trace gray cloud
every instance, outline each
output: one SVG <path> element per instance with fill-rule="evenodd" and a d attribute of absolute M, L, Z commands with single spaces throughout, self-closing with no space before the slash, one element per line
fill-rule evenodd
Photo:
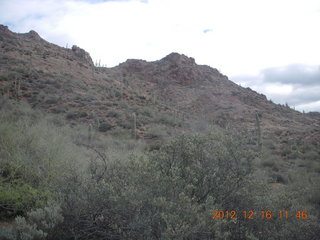
<path fill-rule="evenodd" d="M 264 83 L 265 82 L 278 82 L 284 84 L 288 84 L 311 85 L 319 85 L 320 83 L 320 66 L 311 66 L 299 64 L 293 64 L 295 65 L 291 65 L 284 67 L 263 69 L 261 73 L 263 78 Z"/>
<path fill-rule="evenodd" d="M 291 105 L 295 106 L 303 104 L 307 104 L 313 102 L 319 101 L 320 99 L 320 84 L 317 86 L 311 86 L 313 87 L 304 86 L 300 85 L 300 86 L 294 88 L 291 94 L 288 95 L 287 103 L 288 102 L 290 106 Z"/>
<path fill-rule="evenodd" d="M 276 103 L 284 104 L 287 103 L 291 106 L 296 108 L 301 111 L 303 110 L 310 111 L 320 111 L 320 66 L 311 66 L 298 64 L 281 67 L 262 69 L 258 75 L 244 76 L 246 75 L 230 77 L 232 80 L 245 87 L 249 87 L 260 93 L 266 94 L 267 98 L 272 100 Z"/>

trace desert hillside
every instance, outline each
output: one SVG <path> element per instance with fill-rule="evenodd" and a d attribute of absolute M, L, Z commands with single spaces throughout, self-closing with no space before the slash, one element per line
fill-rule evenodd
<path fill-rule="evenodd" d="M 255 129 L 257 114 L 261 122 L 261 129 L 266 133 L 276 134 L 285 141 L 291 138 L 298 138 L 302 141 L 312 141 L 319 144 L 319 119 L 309 114 L 303 114 L 287 107 L 272 103 L 263 95 L 249 89 L 241 87 L 231 81 L 217 70 L 208 66 L 197 65 L 194 59 L 178 53 L 172 53 L 160 60 L 153 62 L 130 59 L 116 67 L 110 68 L 95 66 L 89 54 L 84 50 L 76 46 L 69 49 L 60 47 L 43 40 L 34 30 L 24 34 L 13 33 L 6 26 L 0 25 L 1 54 L 0 89 L 3 95 L 7 94 L 12 98 L 28 101 L 32 106 L 41 108 L 48 112 L 65 115 L 69 121 L 95 124 L 99 122 L 107 123 L 111 129 L 117 126 L 124 128 L 133 112 L 137 113 L 139 136 L 143 138 L 155 120 L 154 113 L 162 112 L 164 116 L 174 119 L 201 119 L 216 125 L 224 127 L 230 124 Z"/>
<path fill-rule="evenodd" d="M 216 69 L 205 65 L 198 65 L 195 59 L 178 53 L 172 53 L 157 61 L 149 62 L 132 58 L 112 68 L 107 68 L 93 62 L 89 53 L 77 46 L 66 49 L 43 40 L 34 30 L 24 34 L 11 32 L 6 26 L 0 25 L 0 240 L 57 240 L 129 240 L 142 239 L 169 240 L 174 239 L 189 240 L 204 239 L 235 240 L 258 239 L 264 240 L 277 239 L 318 240 L 320 235 L 320 120 L 319 113 L 301 113 L 286 106 L 273 103 L 263 95 L 234 83 Z"/>

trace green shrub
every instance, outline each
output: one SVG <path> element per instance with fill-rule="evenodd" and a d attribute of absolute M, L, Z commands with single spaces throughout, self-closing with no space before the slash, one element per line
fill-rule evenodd
<path fill-rule="evenodd" d="M 46 190 L 42 190 L 36 189 L 19 179 L 15 179 L 10 181 L 10 183 L 0 183 L 0 204 L 2 209 L 1 213 L 0 218 L 6 218 L 14 216 L 18 214 L 23 214 L 33 208 L 43 206 L 50 196 L 50 191 Z"/>
<path fill-rule="evenodd" d="M 99 124 L 98 130 L 101 132 L 106 132 L 112 129 L 113 127 L 113 125 L 107 122 L 103 122 Z"/>
<path fill-rule="evenodd" d="M 13 206 L 17 206 L 15 212 L 20 211 L 21 208 L 25 208 L 25 212 L 30 208 L 37 206 L 36 202 L 40 199 L 45 199 L 49 194 L 46 189 L 51 189 L 56 186 L 57 182 L 61 181 L 61 176 L 67 173 L 73 164 L 83 158 L 80 148 L 75 146 L 67 135 L 67 130 L 63 128 L 59 128 L 37 111 L 33 110 L 22 104 L 18 107 L 2 101 L 1 107 L 0 118 L 0 184 L 1 192 L 0 196 L 5 203 Z"/>
<path fill-rule="evenodd" d="M 166 139 L 164 138 L 168 136 L 168 130 L 166 126 L 162 125 L 157 125 L 153 124 L 153 125 L 148 126 L 148 129 L 145 135 L 146 138 L 155 139 Z"/>
<path fill-rule="evenodd" d="M 264 167 L 269 167 L 271 168 L 275 166 L 276 164 L 276 163 L 273 156 L 271 156 L 262 160 L 261 165 Z"/>
<path fill-rule="evenodd" d="M 121 126 L 123 128 L 128 129 L 132 129 L 133 126 L 132 121 L 126 120 L 124 119 L 120 121 L 119 120 L 118 125 Z"/>
<path fill-rule="evenodd" d="M 303 158 L 306 160 L 311 161 L 320 161 L 320 155 L 317 151 L 313 150 L 310 150 L 308 151 L 303 154 Z"/>
<path fill-rule="evenodd" d="M 88 116 L 89 115 L 85 112 L 82 111 L 78 112 L 71 112 L 67 113 L 66 118 L 66 119 L 70 119 L 70 120 L 72 119 L 83 118 Z"/>
<path fill-rule="evenodd" d="M 107 113 L 107 117 L 110 117 L 117 118 L 121 115 L 119 113 L 113 110 L 112 110 Z"/>
<path fill-rule="evenodd" d="M 68 114 L 67 112 L 66 119 L 74 119 L 78 118 L 78 113 L 76 112 L 69 112 Z"/>
<path fill-rule="evenodd" d="M 197 129 L 191 130 L 195 125 L 187 123 L 182 128 L 205 134 L 184 134 L 171 140 L 166 136 L 159 136 L 169 126 L 162 124 L 155 124 L 155 133 L 149 127 L 147 134 L 158 136 L 162 140 L 146 141 L 129 139 L 129 131 L 119 128 L 109 132 L 114 135 L 102 134 L 80 124 L 72 128 L 64 126 L 65 120 L 57 121 L 38 111 L 16 105 L 0 102 L 0 206 L 9 207 L 16 206 L 17 211 L 14 216 L 9 210 L 4 215 L 7 225 L 1 224 L 0 239 L 86 239 L 90 240 L 115 239 L 254 239 L 317 239 L 320 231 L 317 210 L 319 206 L 319 174 L 310 168 L 318 166 L 315 160 L 304 161 L 307 167 L 294 169 L 300 163 L 287 158 L 281 159 L 273 152 L 255 152 L 254 138 L 238 130 L 214 128 L 201 120 Z M 310 211 L 309 219 L 269 219 L 256 219 L 252 220 L 238 219 L 211 219 L 213 210 L 257 211 L 266 210 L 287 210 L 291 213 L 299 209 Z M 21 214 L 10 227 L 8 212 L 11 217 Z M 273 182 L 286 183 L 288 175 L 289 184 L 268 184 L 268 176 Z M 318 150 L 310 145 L 305 152 Z M 289 150 L 286 156 L 290 156 L 292 148 L 283 144 Z M 50 199 L 55 199 L 59 204 L 51 203 Z M 268 163 L 262 168 L 264 161 Z M 300 151 L 298 146 L 294 151 Z M 132 125 L 131 117 L 128 121 Z"/>
<path fill-rule="evenodd" d="M 54 235 L 56 226 L 63 222 L 63 217 L 61 211 L 61 209 L 59 205 L 55 203 L 50 203 L 49 205 L 43 208 L 39 208 L 35 210 L 28 212 L 26 217 L 22 217 L 20 216 L 16 217 L 13 226 L 0 229 L 4 233 L 0 233 L 0 237 L 10 240 L 21 240 L 19 239 L 28 240 L 35 240 L 48 239 L 48 234 Z"/>
<path fill-rule="evenodd" d="M 275 150 L 277 147 L 275 140 L 270 138 L 271 139 L 263 139 L 263 143 L 262 143 L 264 147 L 271 150 Z"/>
<path fill-rule="evenodd" d="M 162 113 L 158 113 L 154 118 L 153 122 L 155 123 L 159 123 L 161 124 L 175 126 L 176 124 L 176 119 L 172 116 L 167 113 L 161 112 Z"/>
<path fill-rule="evenodd" d="M 46 100 L 45 101 L 46 104 L 57 104 L 59 100 L 59 99 L 55 97 L 51 97 Z"/>

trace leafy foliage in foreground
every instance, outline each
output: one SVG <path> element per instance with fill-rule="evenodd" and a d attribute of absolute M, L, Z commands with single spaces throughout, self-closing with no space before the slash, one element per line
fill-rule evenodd
<path fill-rule="evenodd" d="M 319 235 L 319 216 L 316 210 L 319 205 L 319 174 L 307 172 L 304 176 L 302 171 L 296 170 L 295 178 L 291 177 L 288 185 L 273 187 L 268 182 L 268 174 L 256 162 L 264 162 L 264 155 L 254 151 L 255 146 L 248 135 L 231 130 L 214 129 L 208 134 L 184 134 L 151 151 L 143 150 L 144 144 L 131 138 L 119 140 L 106 137 L 97 133 L 88 137 L 86 129 L 72 129 L 65 127 L 64 123 L 24 107 L 2 104 L 0 127 L 0 215 L 10 226 L 0 226 L 0 239 L 175 239 L 316 239 Z M 299 210 L 307 210 L 309 214 L 307 219 L 293 219 L 281 220 L 277 218 L 267 219 L 212 219 L 214 210 L 255 211 L 267 210 L 295 212 Z"/>

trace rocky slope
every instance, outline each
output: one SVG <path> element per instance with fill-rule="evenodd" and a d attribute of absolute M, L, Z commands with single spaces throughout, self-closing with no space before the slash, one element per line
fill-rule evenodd
<path fill-rule="evenodd" d="M 206 65 L 197 65 L 194 59 L 178 53 L 172 53 L 160 60 L 152 62 L 131 59 L 113 68 L 107 68 L 94 66 L 90 54 L 75 45 L 71 49 L 59 47 L 44 40 L 34 31 L 23 34 L 12 33 L 6 26 L 0 25 L 0 94 L 19 100 L 26 100 L 33 106 L 57 114 L 62 114 L 73 124 L 80 122 L 100 125 L 104 122 L 107 126 L 103 131 L 115 128 L 124 129 L 130 129 L 131 114 L 136 112 L 139 137 L 145 137 L 147 131 L 156 124 L 170 125 L 177 127 L 183 121 L 190 119 L 203 119 L 211 123 L 225 127 L 229 124 L 240 126 L 244 125 L 250 129 L 255 129 L 257 115 L 259 117 L 263 133 L 271 134 L 278 137 L 284 141 L 309 141 L 319 145 L 319 119 L 316 115 L 300 113 L 284 106 L 278 105 L 268 101 L 266 97 L 248 88 L 243 88 L 232 82 L 217 70 Z"/>

